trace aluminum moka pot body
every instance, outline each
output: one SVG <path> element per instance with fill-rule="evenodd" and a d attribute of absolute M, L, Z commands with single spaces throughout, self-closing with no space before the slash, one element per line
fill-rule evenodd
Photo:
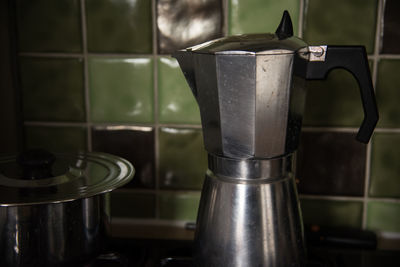
<path fill-rule="evenodd" d="M 255 34 L 225 37 L 179 51 L 174 54 L 199 105 L 202 124 L 205 148 L 209 154 L 209 161 L 198 213 L 195 240 L 195 266 L 235 266 L 303 266 L 305 261 L 305 250 L 301 215 L 292 166 L 292 155 L 298 146 L 306 94 L 305 81 L 309 79 L 323 79 L 332 68 L 343 68 L 349 70 L 359 83 L 365 117 L 357 136 L 358 141 L 368 142 L 378 119 L 378 115 L 365 47 L 355 46 L 309 46 L 302 40 L 293 36 L 292 24 L 289 15 L 286 10 L 275 34 Z"/>
<path fill-rule="evenodd" d="M 296 73 L 305 63 L 306 59 L 300 57 L 301 53 L 294 53 L 291 49 L 283 48 L 263 53 L 256 53 L 228 54 L 222 53 L 208 54 L 194 52 L 180 51 L 175 55 L 184 70 L 187 65 L 191 65 L 184 72 L 191 82 L 191 87 L 199 106 L 203 131 L 205 148 L 209 153 L 232 158 L 272 158 L 293 152 L 297 146 L 305 97 L 305 78 Z M 294 37 L 287 42 L 302 46 L 307 46 L 300 40 Z M 267 34 L 259 37 L 273 39 L 275 35 Z"/>

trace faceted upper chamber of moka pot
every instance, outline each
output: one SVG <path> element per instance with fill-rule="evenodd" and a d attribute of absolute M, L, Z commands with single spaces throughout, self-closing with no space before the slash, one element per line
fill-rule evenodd
<path fill-rule="evenodd" d="M 359 83 L 365 117 L 357 136 L 358 140 L 365 143 L 369 141 L 378 119 L 378 115 L 367 57 L 364 46 L 309 46 L 302 40 L 294 36 L 289 13 L 285 11 L 280 24 L 274 34 L 252 34 L 224 37 L 178 51 L 173 55 L 178 61 L 186 79 L 199 105 L 203 131 L 205 148 L 210 154 L 237 159 L 269 159 L 292 153 L 298 146 L 305 100 L 305 79 L 324 79 L 332 68 L 344 68 L 351 72 Z"/>
<path fill-rule="evenodd" d="M 303 108 L 305 99 L 304 78 L 301 74 L 308 56 L 307 44 L 292 35 L 290 20 L 282 23 L 275 34 L 256 34 L 225 37 L 183 50 L 177 52 L 173 55 L 178 61 L 198 103 L 200 110 L 205 147 L 209 153 L 226 157 L 247 159 L 248 158 L 272 158 L 292 152 L 297 148 L 301 125 Z"/>

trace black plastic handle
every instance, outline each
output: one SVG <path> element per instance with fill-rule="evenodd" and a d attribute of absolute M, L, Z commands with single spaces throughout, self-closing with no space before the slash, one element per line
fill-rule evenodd
<path fill-rule="evenodd" d="M 359 84 L 364 114 L 364 119 L 359 129 L 356 139 L 363 143 L 368 143 L 377 123 L 379 118 L 377 106 L 369 68 L 367 55 L 364 46 L 328 46 L 326 52 L 325 61 L 310 61 L 308 64 L 306 78 L 309 79 L 325 79 L 330 70 L 337 68 L 344 68 L 353 74 Z"/>

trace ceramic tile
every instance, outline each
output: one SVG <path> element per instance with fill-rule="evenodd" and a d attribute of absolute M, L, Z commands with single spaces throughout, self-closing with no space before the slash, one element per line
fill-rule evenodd
<path fill-rule="evenodd" d="M 160 163 L 159 168 L 160 186 L 163 188 L 188 189 L 201 189 L 207 167 L 207 158 L 206 153 L 203 147 L 203 138 L 200 130 L 190 129 L 162 128 L 159 134 L 159 151 Z"/>
<path fill-rule="evenodd" d="M 135 175 L 132 181 L 124 187 L 137 187 L 154 188 L 154 170 L 155 166 L 154 159 L 154 130 L 149 127 L 112 126 L 106 126 L 102 127 L 94 127 L 92 131 L 92 150 L 113 154 L 124 158 L 131 162 L 135 169 Z"/>
<path fill-rule="evenodd" d="M 398 104 L 398 100 L 400 97 L 400 76 L 398 75 L 398 71 L 400 67 L 400 60 L 380 60 L 378 67 L 378 73 L 376 91 L 376 95 L 380 116 L 378 127 L 400 127 L 400 107 Z"/>
<path fill-rule="evenodd" d="M 90 94 L 91 120 L 95 122 L 126 122 L 147 123 L 153 121 L 153 61 L 149 58 L 117 58 L 91 57 L 89 60 L 89 80 Z"/>
<path fill-rule="evenodd" d="M 256 33 L 274 33 L 280 22 L 284 10 L 288 10 L 292 19 L 294 34 L 298 35 L 298 21 L 300 9 L 300 1 L 294 0 L 272 0 L 268 1 L 258 0 L 229 0 L 229 34 Z"/>
<path fill-rule="evenodd" d="M 304 224 L 314 224 L 322 226 L 337 227 L 344 227 L 361 228 L 363 203 L 355 201 L 335 201 L 331 200 L 311 199 L 301 199 L 300 202 L 302 210 L 302 213 Z"/>
<path fill-rule="evenodd" d="M 383 28 L 383 34 L 381 52 L 389 54 L 400 54 L 400 48 L 398 42 L 400 39 L 400 33 L 398 29 L 400 28 L 400 18 L 398 14 L 400 13 L 400 2 L 397 0 L 386 0 L 385 3 L 384 15 Z"/>
<path fill-rule="evenodd" d="M 376 23 L 377 17 L 377 12 L 378 0 L 339 0 L 335 1 L 325 0 L 308 0 L 306 5 L 304 25 L 304 32 L 303 37 L 309 44 L 318 45 L 322 44 L 341 45 L 364 45 L 369 53 L 373 53 L 374 49 Z"/>
<path fill-rule="evenodd" d="M 400 232 L 400 203 L 380 202 L 376 201 L 372 201 L 368 203 L 367 222 L 367 228 L 373 230 L 377 231 L 390 232 Z"/>
<path fill-rule="evenodd" d="M 304 114 L 304 125 L 313 126 L 328 126 L 351 127 L 359 127 L 364 117 L 363 112 L 359 86 L 356 80 L 350 72 L 340 69 L 335 69 L 329 73 L 326 80 L 311 81 L 307 81 L 306 85 L 307 89 L 306 104 Z"/>
<path fill-rule="evenodd" d="M 111 195 L 111 213 L 112 217 L 133 218 L 155 218 L 155 204 L 156 202 L 154 194 L 148 193 L 126 192 L 114 191 Z"/>
<path fill-rule="evenodd" d="M 86 0 L 87 35 L 88 49 L 91 52 L 106 52 L 129 53 L 152 53 L 152 28 L 151 1 L 143 0 L 122 0 L 118 1 L 108 0 Z"/>
<path fill-rule="evenodd" d="M 371 173 L 369 195 L 375 197 L 393 197 L 400 198 L 400 181 L 399 177 L 400 171 L 400 165 L 398 164 L 400 161 L 400 134 L 392 133 L 376 133 L 374 136 L 372 145 L 371 168 Z"/>
<path fill-rule="evenodd" d="M 45 149 L 51 152 L 70 152 L 87 151 L 87 144 L 86 129 L 83 127 L 60 127 L 30 126 L 25 126 L 25 143 L 27 149 L 31 149 L 40 148 Z"/>
<path fill-rule="evenodd" d="M 163 123 L 171 123 L 200 124 L 200 115 L 198 106 L 194 97 L 190 89 L 176 60 L 172 58 L 168 58 L 160 58 L 158 62 L 158 85 L 159 93 L 158 91 L 159 101 L 159 121 Z"/>
<path fill-rule="evenodd" d="M 50 121 L 85 121 L 84 97 L 83 74 L 83 64 L 81 59 L 40 58 L 20 57 L 20 76 L 22 91 L 23 114 L 26 120 Z"/>
<path fill-rule="evenodd" d="M 26 1 L 22 0 L 17 0 L 16 6 L 19 47 L 20 51 L 29 52 L 78 52 L 82 50 L 81 39 L 80 0 L 60 0 L 56 1 L 48 0 Z"/>
<path fill-rule="evenodd" d="M 156 0 L 157 10 L 157 21 L 158 49 L 159 53 L 166 54 L 170 53 L 176 50 L 184 48 L 210 40 L 222 36 L 222 0 L 183 0 L 179 1 L 171 0 Z"/>
<path fill-rule="evenodd" d="M 176 220 L 183 220 L 192 222 L 196 221 L 197 213 L 198 208 L 200 199 L 200 192 L 196 193 L 181 193 L 163 192 L 159 194 L 159 213 L 161 219 Z"/>
<path fill-rule="evenodd" d="M 303 132 L 301 138 L 301 143 L 297 155 L 297 162 L 296 175 L 300 182 L 298 186 L 300 193 L 309 194 L 343 195 L 346 196 L 362 196 L 364 192 L 366 153 L 366 145 L 362 144 L 355 140 L 355 134 L 330 132 Z"/>

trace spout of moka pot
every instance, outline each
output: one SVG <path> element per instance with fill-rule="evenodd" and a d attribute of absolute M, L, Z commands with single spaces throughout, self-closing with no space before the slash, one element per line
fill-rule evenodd
<path fill-rule="evenodd" d="M 194 58 L 192 52 L 185 49 L 184 50 L 180 50 L 173 53 L 172 56 L 173 57 L 177 60 L 186 80 L 192 91 L 192 92 L 196 99 L 197 99 L 197 91 L 195 79 Z"/>

